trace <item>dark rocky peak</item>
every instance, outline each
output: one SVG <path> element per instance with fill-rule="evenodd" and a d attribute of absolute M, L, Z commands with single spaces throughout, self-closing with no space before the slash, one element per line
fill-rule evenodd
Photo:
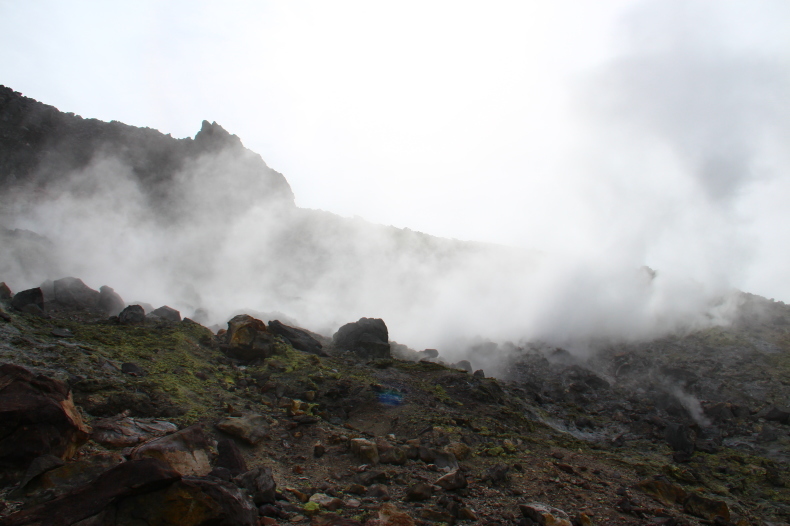
<path fill-rule="evenodd" d="M 219 155 L 228 150 L 232 155 L 223 155 L 210 165 L 210 171 L 235 176 L 249 185 L 254 182 L 251 194 L 253 199 L 276 200 L 293 205 L 294 196 L 284 176 L 268 167 L 260 156 L 244 147 L 239 137 L 228 132 L 215 122 L 203 121 L 201 129 L 194 138 L 177 139 L 153 129 L 130 126 L 116 121 L 106 122 L 60 111 L 56 108 L 27 97 L 4 86 L 0 86 L 0 188 L 6 190 L 35 188 L 38 193 L 67 178 L 71 173 L 86 169 L 98 159 L 113 158 L 128 169 L 155 208 L 183 192 L 178 188 L 179 174 L 207 165 L 205 155 Z"/>
<path fill-rule="evenodd" d="M 216 123 L 203 120 L 201 129 L 196 135 L 194 139 L 195 144 L 203 151 L 218 151 L 225 148 L 232 147 L 243 147 L 242 143 L 239 137 L 226 131 L 223 127 Z"/>

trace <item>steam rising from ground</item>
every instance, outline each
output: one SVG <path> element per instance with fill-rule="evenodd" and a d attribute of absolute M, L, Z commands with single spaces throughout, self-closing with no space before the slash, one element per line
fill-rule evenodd
<path fill-rule="evenodd" d="M 111 285 L 128 301 L 139 300 L 180 308 L 187 317 L 199 306 L 208 309 L 216 323 L 224 321 L 234 312 L 246 309 L 283 312 L 307 328 L 331 334 L 339 325 L 363 316 L 384 318 L 392 338 L 415 348 L 438 347 L 447 358 L 460 357 L 459 338 L 489 338 L 499 341 L 539 340 L 583 352 L 594 341 L 638 339 L 728 322 L 736 307 L 731 285 L 753 258 L 743 204 L 768 187 L 785 186 L 788 157 L 782 148 L 790 137 L 788 60 L 770 60 L 727 39 L 730 18 L 710 16 L 696 3 L 643 3 L 626 23 L 625 51 L 617 60 L 576 80 L 576 109 L 584 118 L 564 169 L 554 175 L 558 186 L 579 197 L 575 209 L 557 209 L 555 213 L 575 217 L 586 237 L 573 256 L 444 239 L 259 199 L 267 192 L 249 172 L 236 168 L 232 150 L 208 153 L 179 172 L 166 210 L 152 207 L 128 168 L 114 158 L 98 155 L 86 170 L 67 174 L 44 195 L 4 196 L 2 220 L 7 227 L 29 229 L 53 241 L 59 274 L 44 265 L 10 266 L 8 252 L 2 256 L 4 278 L 17 290 L 37 285 L 44 279 L 71 275 L 83 278 L 90 286 Z M 530 228 L 549 230 L 568 221 L 546 216 Z M 692 25 L 677 24 L 673 15 L 682 12 Z"/>

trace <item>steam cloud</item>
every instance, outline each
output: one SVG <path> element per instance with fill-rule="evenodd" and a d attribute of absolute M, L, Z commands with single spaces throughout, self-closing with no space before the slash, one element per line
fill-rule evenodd
<path fill-rule="evenodd" d="M 97 155 L 86 169 L 64 175 L 46 195 L 5 195 L 2 220 L 8 227 L 32 230 L 53 242 L 58 274 L 47 264 L 20 266 L 12 253 L 0 257 L 4 279 L 18 290 L 66 275 L 81 277 L 91 286 L 112 285 L 125 299 L 172 305 L 187 315 L 202 306 L 220 323 L 239 310 L 283 313 L 307 328 L 327 333 L 362 316 L 384 318 L 392 338 L 415 348 L 436 347 L 450 359 L 464 357 L 461 339 L 490 338 L 499 341 L 538 340 L 584 352 L 597 341 L 645 338 L 728 322 L 736 306 L 730 280 L 750 259 L 749 243 L 740 230 L 739 200 L 755 181 L 769 180 L 787 166 L 780 148 L 790 135 L 787 95 L 790 91 L 788 65 L 733 49 L 720 31 L 723 20 L 691 17 L 700 27 L 675 27 L 672 14 L 697 3 L 644 3 L 627 21 L 627 53 L 577 83 L 577 108 L 585 115 L 588 134 L 573 154 L 580 184 L 589 197 L 582 214 L 595 218 L 598 235 L 594 250 L 579 257 L 445 239 L 255 198 L 266 191 L 249 173 L 237 168 L 231 151 L 209 152 L 179 172 L 165 210 L 153 207 L 126 166 L 113 157 Z M 659 270 L 656 274 L 641 266 L 647 263 Z"/>

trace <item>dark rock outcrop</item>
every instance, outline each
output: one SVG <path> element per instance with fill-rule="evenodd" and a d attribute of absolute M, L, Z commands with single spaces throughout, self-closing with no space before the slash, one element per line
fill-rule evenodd
<path fill-rule="evenodd" d="M 5 364 L 0 367 L 0 469 L 24 470 L 37 457 L 48 454 L 64 459 L 70 458 L 89 437 L 90 429 L 83 421 L 73 403 L 69 387 L 63 382 L 33 373 L 17 365 Z"/>
<path fill-rule="evenodd" d="M 387 328 L 383 320 L 371 318 L 361 318 L 360 320 L 342 326 L 333 336 L 333 342 L 335 347 L 340 350 L 350 350 L 363 359 L 383 359 L 390 358 L 390 348 Z"/>
<path fill-rule="evenodd" d="M 268 328 L 274 334 L 280 336 L 288 341 L 295 349 L 320 356 L 327 356 L 327 354 L 323 349 L 321 343 L 306 331 L 302 329 L 289 326 L 284 324 L 277 320 L 269 321 Z"/>
<path fill-rule="evenodd" d="M 43 312 L 44 306 L 44 296 L 42 290 L 39 288 L 34 288 L 21 291 L 14 295 L 11 303 L 12 307 L 20 311 L 25 311 L 25 308 L 31 305 L 38 309 L 41 312 Z"/>
<path fill-rule="evenodd" d="M 53 301 L 59 306 L 67 308 L 84 309 L 91 309 L 98 308 L 100 296 L 100 292 L 90 288 L 80 279 L 72 277 L 66 277 L 53 282 Z"/>
<path fill-rule="evenodd" d="M 109 123 L 61 112 L 55 108 L 26 97 L 5 86 L 0 86 L 0 186 L 10 190 L 34 186 L 40 191 L 59 181 L 64 174 L 86 168 L 94 159 L 97 152 L 116 159 L 129 168 L 152 206 L 168 202 L 172 197 L 179 172 L 198 161 L 202 156 L 229 151 L 233 153 L 232 171 L 249 174 L 249 180 L 259 181 L 249 196 L 250 202 L 270 199 L 293 205 L 294 196 L 283 175 L 268 167 L 261 157 L 245 148 L 238 137 L 229 133 L 215 122 L 203 121 L 201 129 L 194 138 L 176 139 L 151 128 L 139 128 L 114 121 Z M 168 214 L 168 207 L 151 206 L 155 213 Z"/>

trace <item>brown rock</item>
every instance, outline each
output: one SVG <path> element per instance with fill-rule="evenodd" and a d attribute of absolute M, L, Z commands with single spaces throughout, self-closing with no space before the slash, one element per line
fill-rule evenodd
<path fill-rule="evenodd" d="M 341 499 L 327 495 L 323 493 L 315 493 L 310 497 L 308 502 L 313 502 L 317 504 L 322 508 L 331 511 L 335 511 L 343 507 L 345 505 Z"/>
<path fill-rule="evenodd" d="M 194 425 L 170 435 L 156 439 L 135 448 L 131 453 L 131 459 L 155 458 L 164 462 L 183 476 L 204 476 L 211 471 L 208 454 L 209 446 L 205 435 L 200 425 Z"/>
<path fill-rule="evenodd" d="M 229 356 L 247 362 L 259 359 L 264 359 L 272 355 L 274 351 L 274 339 L 263 322 L 243 313 L 234 317 L 228 323 L 228 329 L 225 335 L 225 344 L 222 350 Z"/>
<path fill-rule="evenodd" d="M 74 406 L 69 388 L 65 383 L 40 375 L 36 375 L 24 368 L 10 364 L 0 365 L 0 438 L 0 468 L 24 469 L 36 458 L 42 455 L 51 454 L 63 459 L 71 458 L 78 448 L 88 440 L 90 430 Z"/>
<path fill-rule="evenodd" d="M 459 509 L 458 518 L 460 520 L 477 521 L 478 517 L 473 510 L 467 507 L 462 507 Z"/>
<path fill-rule="evenodd" d="M 429 484 L 425 483 L 417 483 L 407 489 L 404 500 L 409 501 L 422 501 L 430 499 L 433 493 L 433 486 Z"/>
<path fill-rule="evenodd" d="M 467 487 L 467 480 L 463 473 L 459 470 L 455 470 L 436 480 L 434 484 L 446 490 L 450 491 L 460 489 Z"/>
<path fill-rule="evenodd" d="M 385 501 L 390 500 L 390 495 L 387 486 L 380 484 L 374 484 L 367 489 L 366 496 L 380 499 Z"/>
<path fill-rule="evenodd" d="M 325 454 L 326 450 L 325 446 L 321 443 L 319 442 L 313 445 L 313 454 L 315 458 L 321 458 Z"/>
<path fill-rule="evenodd" d="M 37 502 L 48 500 L 67 493 L 89 483 L 108 470 L 122 463 L 124 459 L 118 454 L 93 457 L 88 460 L 83 460 L 60 465 L 41 472 L 35 476 L 27 477 L 33 474 L 29 467 L 21 492 L 27 499 Z M 32 469 L 39 458 L 31 466 Z"/>
<path fill-rule="evenodd" d="M 380 459 L 377 446 L 374 442 L 361 438 L 351 439 L 350 442 L 351 450 L 359 459 L 368 464 L 375 465 L 379 463 Z"/>
<path fill-rule="evenodd" d="M 381 522 L 382 526 L 415 526 L 414 520 L 407 514 L 401 511 L 391 503 L 386 503 L 378 510 L 378 518 Z"/>
<path fill-rule="evenodd" d="M 728 506 L 725 501 L 709 499 L 697 493 L 692 493 L 685 502 L 684 507 L 684 512 L 708 520 L 713 520 L 720 518 L 726 521 L 730 521 L 730 514 Z"/>
<path fill-rule="evenodd" d="M 216 424 L 216 428 L 224 432 L 241 439 L 251 445 L 255 445 L 261 441 L 267 434 L 268 430 L 268 425 L 266 419 L 262 415 L 256 414 L 243 414 L 240 416 L 231 416 L 224 419 Z"/>

